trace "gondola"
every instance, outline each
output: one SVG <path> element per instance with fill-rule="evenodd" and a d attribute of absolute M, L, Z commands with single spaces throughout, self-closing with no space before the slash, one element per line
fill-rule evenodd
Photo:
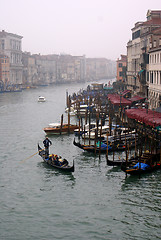
<path fill-rule="evenodd" d="M 126 163 L 126 159 L 123 158 L 111 160 L 106 156 L 106 159 L 107 165 L 112 166 L 120 166 L 120 168 L 122 164 L 125 163 Z M 138 158 L 137 157 L 135 158 L 133 157 L 129 159 L 128 162 L 132 162 L 133 160 L 133 164 L 135 160 L 136 162 Z"/>
<path fill-rule="evenodd" d="M 45 156 L 45 150 L 40 147 L 38 143 L 38 151 L 40 156 L 41 156 L 45 163 L 46 163 L 50 166 L 54 168 L 56 168 L 62 171 L 67 172 L 74 172 L 75 169 L 74 164 L 74 160 L 73 162 L 73 166 L 69 166 L 69 164 L 67 160 L 65 159 L 60 158 L 62 157 L 57 158 L 56 156 L 58 156 L 53 154 L 49 155 L 49 156 L 47 159 Z M 55 160 L 56 158 L 56 162 Z"/>
<path fill-rule="evenodd" d="M 121 165 L 121 170 L 125 172 L 126 174 L 135 175 L 141 175 L 146 173 L 150 173 L 156 170 L 161 169 L 160 156 L 160 154 L 153 154 L 149 153 L 149 154 L 144 155 L 136 160 L 135 161 L 127 162 L 123 162 Z"/>
<path fill-rule="evenodd" d="M 106 153 L 107 151 L 107 144 L 101 143 L 101 147 L 100 148 L 98 143 L 95 147 L 95 145 L 85 145 L 75 141 L 75 137 L 73 143 L 73 144 L 81 149 L 85 150 L 86 151 L 96 153 L 94 152 L 99 153 L 99 152 L 103 153 Z M 121 144 L 117 144 L 110 146 L 109 144 L 108 146 L 108 150 L 109 152 L 118 151 L 123 151 L 127 148 L 126 147 L 124 144 L 120 143 Z"/>
<path fill-rule="evenodd" d="M 110 160 L 107 156 L 106 159 L 107 165 L 112 166 L 121 166 L 122 162 L 126 161 L 124 159 Z"/>

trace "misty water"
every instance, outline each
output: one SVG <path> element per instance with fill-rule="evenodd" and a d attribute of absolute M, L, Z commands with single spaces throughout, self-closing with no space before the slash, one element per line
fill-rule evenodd
<path fill-rule="evenodd" d="M 75 160 L 75 172 L 66 174 L 46 166 L 38 154 L 34 155 L 37 151 L 37 143 L 39 142 L 41 146 L 45 136 L 43 128 L 52 122 L 60 122 L 61 114 L 64 114 L 64 121 L 68 119 L 65 113 L 66 99 L 66 90 L 68 89 L 69 94 L 76 92 L 81 88 L 87 88 L 87 83 L 82 84 L 68 85 L 59 85 L 42 88 L 30 89 L 15 93 L 6 93 L 0 94 L 0 209 L 0 240 L 40 240 L 63 239 L 75 240 L 84 239 L 136 239 L 161 239 L 161 171 L 139 177 L 129 177 L 125 178 L 125 174 L 121 171 L 119 167 L 111 167 L 106 165 L 105 155 L 101 155 L 101 158 L 92 154 L 84 152 L 73 145 L 74 134 L 50 137 L 53 144 L 49 151 L 67 158 L 70 164 Z M 47 101 L 39 104 L 37 100 L 39 95 L 45 96 Z M 76 123 L 77 119 L 72 116 L 71 122 Z"/>

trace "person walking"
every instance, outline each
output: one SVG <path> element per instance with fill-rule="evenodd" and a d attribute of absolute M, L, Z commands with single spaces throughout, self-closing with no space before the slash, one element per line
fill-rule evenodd
<path fill-rule="evenodd" d="M 47 136 L 43 142 L 45 149 L 46 159 L 49 155 L 49 146 L 53 144 L 52 143 L 49 139 Z"/>

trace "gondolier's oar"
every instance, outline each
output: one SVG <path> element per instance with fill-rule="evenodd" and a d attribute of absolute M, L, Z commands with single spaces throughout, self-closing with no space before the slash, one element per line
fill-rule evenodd
<path fill-rule="evenodd" d="M 22 162 L 20 163 L 24 162 L 35 155 L 44 150 L 46 148 L 42 149 L 32 155 L 25 159 L 19 162 Z"/>

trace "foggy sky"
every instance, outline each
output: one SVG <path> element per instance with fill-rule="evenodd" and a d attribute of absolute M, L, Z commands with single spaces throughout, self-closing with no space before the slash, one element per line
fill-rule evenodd
<path fill-rule="evenodd" d="M 126 49 L 127 43 L 131 38 L 131 28 L 133 28 L 135 23 L 139 21 L 146 21 L 146 14 L 148 9 L 155 10 L 161 10 L 161 0 L 136 0 L 132 1 L 126 0 L 62 0 L 0 0 L 0 7 L 1 11 L 0 16 L 0 31 L 4 30 L 13 33 L 23 36 L 22 43 L 22 50 L 30 52 L 33 54 L 37 53 L 44 54 L 70 54 L 74 56 L 86 55 L 86 57 L 104 57 L 109 59 L 116 60 L 122 54 L 126 54 Z"/>

